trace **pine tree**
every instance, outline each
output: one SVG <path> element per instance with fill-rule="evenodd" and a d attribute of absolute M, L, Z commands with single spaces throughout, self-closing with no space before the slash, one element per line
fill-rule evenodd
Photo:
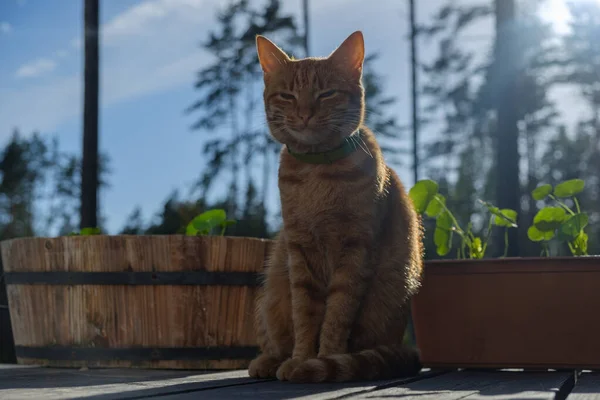
<path fill-rule="evenodd" d="M 498 144 L 497 137 L 499 128 L 496 109 L 499 90 L 505 83 L 507 78 L 501 62 L 495 64 L 491 53 L 481 61 L 477 62 L 475 55 L 465 49 L 462 40 L 470 25 L 492 16 L 492 1 L 466 5 L 456 5 L 450 2 L 439 10 L 434 19 L 428 26 L 421 27 L 420 34 L 430 40 L 437 40 L 439 50 L 436 58 L 423 66 L 425 84 L 422 89 L 427 103 L 423 113 L 425 122 L 431 130 L 437 131 L 436 139 L 425 146 L 429 176 L 449 181 L 451 197 L 448 201 L 459 210 L 460 219 L 467 218 L 480 209 L 473 204 L 477 197 L 496 202 L 496 175 L 494 150 Z M 514 29 L 518 29 L 520 39 L 513 44 L 513 51 L 520 55 L 513 77 L 518 76 L 518 93 L 512 100 L 521 138 L 526 145 L 521 147 L 520 151 L 525 160 L 503 160 L 524 165 L 525 176 L 521 175 L 524 186 L 522 193 L 527 199 L 530 187 L 535 187 L 538 181 L 536 170 L 539 166 L 538 160 L 543 149 L 538 144 L 543 137 L 548 137 L 555 128 L 557 113 L 555 106 L 549 99 L 548 93 L 554 83 L 553 79 L 545 78 L 557 51 L 550 27 L 542 23 L 533 10 L 522 11 L 513 23 Z M 512 241 L 527 242 L 526 229 L 534 211 L 534 203 L 523 209 L 519 207 L 523 221 L 519 230 L 519 238 Z M 490 254 L 498 255 L 501 250 L 497 246 L 490 248 Z M 510 182 L 518 188 L 521 182 Z"/>

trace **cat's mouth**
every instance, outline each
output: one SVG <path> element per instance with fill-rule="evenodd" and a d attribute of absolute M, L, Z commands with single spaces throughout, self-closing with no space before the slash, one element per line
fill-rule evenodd
<path fill-rule="evenodd" d="M 297 141 L 302 144 L 309 145 L 316 145 L 321 143 L 323 139 L 322 135 L 320 135 L 313 129 L 309 127 L 297 128 L 288 127 L 287 130 L 290 135 Z"/>

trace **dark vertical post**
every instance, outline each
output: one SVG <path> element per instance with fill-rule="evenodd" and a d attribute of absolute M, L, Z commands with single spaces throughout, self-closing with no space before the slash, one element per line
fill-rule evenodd
<path fill-rule="evenodd" d="M 98 191 L 99 174 L 98 155 L 98 123 L 99 101 L 99 0 L 85 0 L 84 7 L 84 90 L 83 131 L 83 149 L 81 181 L 81 209 L 80 228 L 97 227 Z"/>
<path fill-rule="evenodd" d="M 309 49 L 309 17 L 308 0 L 302 0 L 303 8 L 304 31 L 304 43 L 305 55 L 307 58 L 310 54 Z"/>
<path fill-rule="evenodd" d="M 413 175 L 415 184 L 419 178 L 418 172 L 419 166 L 418 143 L 418 130 L 419 126 L 418 121 L 418 95 L 417 72 L 416 38 L 417 36 L 415 10 L 415 4 L 414 0 L 409 0 L 410 11 L 411 43 L 411 59 L 412 103 L 412 121 L 413 143 Z"/>
<path fill-rule="evenodd" d="M 517 53 L 512 49 L 515 42 L 515 0 L 495 0 L 496 26 L 495 71 L 497 75 L 495 91 L 499 94 L 496 98 L 497 119 L 496 158 L 495 162 L 496 172 L 496 198 L 497 206 L 501 208 L 508 208 L 520 211 L 520 191 L 519 168 L 518 135 L 516 102 L 518 71 Z M 517 229 L 509 229 L 509 241 L 508 256 L 518 256 L 519 252 L 518 233 Z M 503 252 L 504 240 L 503 235 L 498 235 L 498 246 Z"/>

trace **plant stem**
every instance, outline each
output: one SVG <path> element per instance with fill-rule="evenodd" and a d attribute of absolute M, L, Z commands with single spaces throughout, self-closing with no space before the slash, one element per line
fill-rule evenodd
<path fill-rule="evenodd" d="M 542 245 L 542 249 L 541 256 L 542 256 L 546 255 L 544 256 L 548 257 L 550 256 L 547 243 L 545 242 L 543 242 Z"/>
<path fill-rule="evenodd" d="M 445 212 L 447 212 L 451 219 L 452 223 L 454 227 L 454 231 L 460 236 L 462 240 L 461 247 L 461 252 L 462 258 L 466 258 L 466 255 L 464 249 L 466 241 L 466 247 L 471 248 L 472 244 L 470 239 L 460 227 L 457 220 L 444 203 L 437 198 L 433 198 L 441 205 Z"/>
<path fill-rule="evenodd" d="M 577 255 L 574 253 L 576 253 L 575 249 L 571 243 L 571 242 L 566 241 L 568 242 L 567 243 L 572 254 L 573 256 Z"/>
<path fill-rule="evenodd" d="M 462 236 L 464 235 L 464 233 L 460 227 L 457 221 L 453 215 L 443 202 L 436 198 L 434 199 L 439 202 L 439 203 L 448 214 L 450 217 L 453 223 L 458 234 Z"/>
<path fill-rule="evenodd" d="M 483 253 L 485 256 L 485 254 L 489 240 L 491 236 L 492 228 L 493 223 L 494 215 L 491 215 L 490 218 L 488 225 L 487 234 L 487 236 L 483 245 Z"/>
<path fill-rule="evenodd" d="M 556 198 L 555 196 L 550 194 L 549 197 L 553 199 L 555 201 L 561 206 L 568 212 L 572 215 L 575 215 L 575 213 L 565 204 L 561 201 Z"/>
<path fill-rule="evenodd" d="M 576 206 L 577 212 L 577 213 L 581 213 L 580 206 L 578 201 L 576 197 L 573 197 L 574 202 Z"/>
<path fill-rule="evenodd" d="M 508 228 L 505 228 L 505 233 L 504 237 L 505 241 L 504 253 L 502 257 L 503 258 L 505 258 L 507 256 L 509 244 L 508 241 Z"/>

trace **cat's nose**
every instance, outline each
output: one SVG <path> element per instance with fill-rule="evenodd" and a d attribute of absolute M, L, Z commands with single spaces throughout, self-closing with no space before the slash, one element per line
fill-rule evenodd
<path fill-rule="evenodd" d="M 313 114 L 311 110 L 299 110 L 297 114 L 300 119 L 304 124 L 305 126 L 309 124 L 308 123 Z"/>

